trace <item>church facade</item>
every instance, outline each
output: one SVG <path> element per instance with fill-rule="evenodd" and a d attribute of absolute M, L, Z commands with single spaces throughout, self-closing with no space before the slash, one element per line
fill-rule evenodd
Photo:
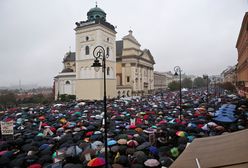
<path fill-rule="evenodd" d="M 128 35 L 124 36 L 121 41 L 116 41 L 116 33 L 115 28 L 113 25 L 106 21 L 106 14 L 103 10 L 96 6 L 95 8 L 90 9 L 87 15 L 87 20 L 85 21 L 76 22 L 75 34 L 76 38 L 76 52 L 67 52 L 63 60 L 64 68 L 54 79 L 55 95 L 56 101 L 59 97 L 59 96 L 64 94 L 69 95 L 75 95 L 76 99 L 101 100 L 103 97 L 103 70 L 95 71 L 92 65 L 95 59 L 93 56 L 93 51 L 95 47 L 100 46 L 104 47 L 106 58 L 106 94 L 107 98 L 112 98 L 146 94 L 152 91 L 154 87 L 153 67 L 155 63 L 152 55 L 148 49 L 140 50 L 141 45 L 135 38 L 130 30 Z"/>

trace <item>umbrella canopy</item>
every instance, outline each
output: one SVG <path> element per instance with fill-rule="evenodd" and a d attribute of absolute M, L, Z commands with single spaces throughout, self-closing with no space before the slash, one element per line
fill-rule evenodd
<path fill-rule="evenodd" d="M 143 143 L 136 148 L 138 150 L 142 150 L 149 147 L 150 146 L 152 145 L 148 142 L 145 142 Z"/>
<path fill-rule="evenodd" d="M 91 148 L 95 150 L 100 150 L 103 146 L 104 144 L 100 141 L 96 141 L 91 144 Z"/>
<path fill-rule="evenodd" d="M 162 166 L 168 167 L 174 162 L 173 159 L 172 159 L 169 157 L 163 156 L 165 157 L 161 157 L 159 160 Z"/>
<path fill-rule="evenodd" d="M 149 159 L 145 161 L 144 164 L 145 166 L 150 167 L 156 167 L 160 165 L 160 162 L 158 160 L 154 159 Z"/>
<path fill-rule="evenodd" d="M 123 145 L 127 144 L 127 140 L 125 139 L 119 139 L 117 142 L 118 144 Z"/>
<path fill-rule="evenodd" d="M 148 148 L 150 153 L 154 155 L 158 155 L 158 151 L 157 147 L 153 146 L 151 146 Z"/>
<path fill-rule="evenodd" d="M 170 167 L 172 168 L 185 167 L 196 167 L 196 158 L 198 158 L 201 167 L 248 167 L 248 149 L 247 151 L 248 146 L 247 142 L 248 142 L 248 129 L 240 131 L 233 133 L 217 136 L 208 137 L 204 138 L 197 138 L 190 144 Z"/>
<path fill-rule="evenodd" d="M 138 163 L 144 164 L 143 163 L 147 160 L 147 155 L 142 151 L 138 151 L 133 154 L 134 158 L 136 158 Z"/>
<path fill-rule="evenodd" d="M 238 119 L 232 116 L 228 115 L 223 114 L 225 115 L 219 115 L 213 119 L 216 121 L 226 123 L 231 123 L 236 121 Z"/>
<path fill-rule="evenodd" d="M 111 146 L 117 144 L 117 141 L 113 140 L 109 140 L 107 143 L 108 146 Z"/>
<path fill-rule="evenodd" d="M 97 157 L 93 159 L 88 162 L 87 166 L 90 167 L 95 167 L 104 166 L 105 164 L 105 160 L 103 158 Z"/>
<path fill-rule="evenodd" d="M 178 148 L 174 147 L 170 150 L 171 155 L 176 158 L 178 155 L 179 157 L 179 152 Z"/>
<path fill-rule="evenodd" d="M 72 156 L 73 157 L 79 155 L 82 151 L 82 149 L 77 146 L 72 146 L 68 148 L 67 149 L 65 153 L 66 156 Z"/>
<path fill-rule="evenodd" d="M 186 137 L 187 135 L 187 133 L 183 131 L 177 131 L 176 134 L 177 136 L 182 137 Z"/>
<path fill-rule="evenodd" d="M 129 140 L 127 143 L 127 146 L 131 147 L 135 147 L 139 145 L 137 141 L 133 140 Z"/>

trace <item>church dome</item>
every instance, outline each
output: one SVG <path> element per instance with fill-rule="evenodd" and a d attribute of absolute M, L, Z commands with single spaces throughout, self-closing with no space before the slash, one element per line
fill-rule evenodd
<path fill-rule="evenodd" d="M 87 13 L 87 17 L 89 21 L 92 21 L 100 19 L 105 21 L 106 19 L 106 14 L 101 8 L 97 7 L 97 4 L 96 7 L 90 9 Z"/>

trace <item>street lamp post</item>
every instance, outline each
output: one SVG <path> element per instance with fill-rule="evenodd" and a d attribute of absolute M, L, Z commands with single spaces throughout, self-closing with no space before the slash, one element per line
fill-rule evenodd
<path fill-rule="evenodd" d="M 179 90 L 180 88 L 179 94 L 180 98 L 179 103 L 180 108 L 179 119 L 181 123 L 182 108 L 182 87 L 181 82 L 182 84 L 181 79 L 181 74 L 182 70 L 179 66 L 175 66 L 174 68 L 175 74 L 173 75 L 178 76 L 179 74 Z"/>
<path fill-rule="evenodd" d="M 107 138 L 107 111 L 106 88 L 106 57 L 108 57 L 108 55 L 105 55 L 105 49 L 101 46 L 97 46 L 93 51 L 93 55 L 95 59 L 93 64 L 92 67 L 94 67 L 94 68 L 97 73 L 101 67 L 103 68 L 103 72 L 104 78 L 103 77 L 104 83 L 104 94 L 103 98 L 104 106 L 104 136 L 105 154 L 105 168 L 108 168 L 108 155 Z M 102 65 L 99 60 L 99 59 L 102 59 Z"/>
<path fill-rule="evenodd" d="M 208 104 L 209 102 L 208 98 L 209 92 L 209 86 L 208 85 L 209 81 L 207 80 L 209 80 L 208 75 L 203 75 L 203 78 L 206 79 L 207 85 L 207 95 L 206 100 L 207 104 L 206 107 L 207 105 L 206 110 L 208 108 Z"/>

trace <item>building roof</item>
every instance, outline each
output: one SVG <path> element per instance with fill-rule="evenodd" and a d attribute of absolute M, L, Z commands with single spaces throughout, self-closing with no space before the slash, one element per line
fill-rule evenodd
<path fill-rule="evenodd" d="M 62 70 L 61 73 L 62 73 L 75 72 L 70 68 L 66 68 Z"/>
<path fill-rule="evenodd" d="M 120 41 L 116 41 L 116 56 L 122 56 L 123 46 L 123 42 L 121 39 Z"/>
<path fill-rule="evenodd" d="M 228 167 L 247 168 L 248 166 L 248 129 L 236 132 L 228 134 L 223 135 L 204 138 L 196 138 L 183 152 L 177 159 L 169 168 L 184 167 L 197 167 L 196 157 L 199 162 L 200 167 Z"/>
<path fill-rule="evenodd" d="M 129 30 L 129 34 L 123 37 L 123 40 L 129 40 L 136 44 L 136 45 L 141 46 L 140 44 L 135 38 L 132 34 L 132 30 Z"/>
<path fill-rule="evenodd" d="M 75 61 L 75 54 L 76 56 L 75 52 L 72 52 L 70 51 L 66 53 L 64 59 L 63 58 L 63 63 L 69 61 Z"/>
<path fill-rule="evenodd" d="M 90 26 L 95 25 L 101 25 L 115 32 L 116 34 L 115 27 L 116 26 L 114 26 L 108 22 L 102 19 L 98 19 L 94 20 L 90 21 L 91 20 L 77 22 L 75 23 L 77 27 L 73 30 L 77 30 L 78 28 Z"/>
<path fill-rule="evenodd" d="M 238 38 L 236 43 L 236 47 L 237 49 L 239 42 L 240 44 L 241 37 L 244 32 L 248 30 L 248 12 L 246 12 L 243 19 L 240 30 Z"/>
<path fill-rule="evenodd" d="M 144 49 L 141 54 L 141 56 L 145 53 L 147 53 L 148 57 L 149 55 L 150 60 L 154 65 L 155 63 L 155 61 L 149 49 Z"/>
<path fill-rule="evenodd" d="M 106 14 L 101 8 L 97 7 L 97 4 L 96 7 L 90 9 L 87 13 L 87 17 L 89 21 L 98 20 L 96 19 L 101 19 L 105 21 L 106 19 Z"/>

